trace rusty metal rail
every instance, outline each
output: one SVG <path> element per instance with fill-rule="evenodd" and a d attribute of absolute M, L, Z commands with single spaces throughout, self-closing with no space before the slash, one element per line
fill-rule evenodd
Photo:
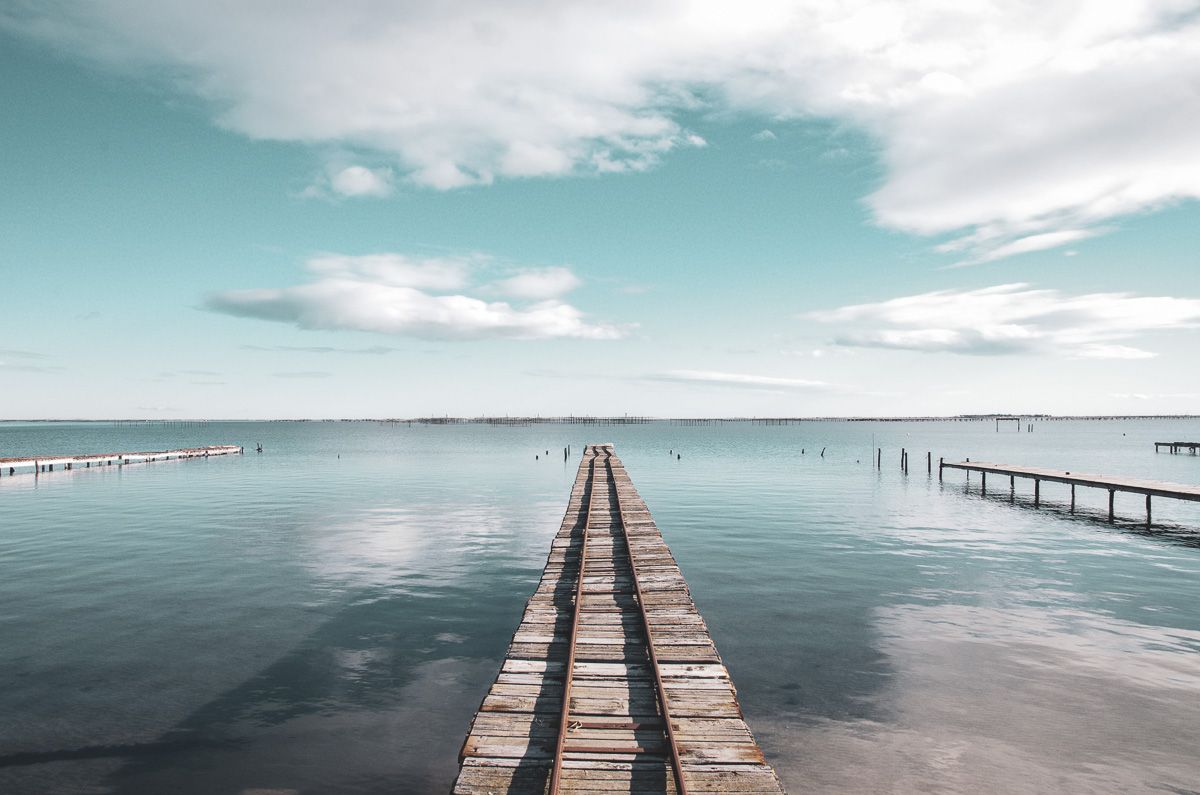
<path fill-rule="evenodd" d="M 583 602 L 583 590 L 587 559 L 587 548 L 593 515 L 592 507 L 596 496 L 596 459 L 594 455 L 590 462 L 587 489 L 588 496 L 585 519 L 582 530 L 582 539 L 574 600 L 568 655 L 564 673 L 564 687 L 556 746 L 549 786 L 549 795 L 558 795 L 560 785 L 563 759 L 566 741 L 570 726 L 569 715 L 580 615 Z"/>
<path fill-rule="evenodd" d="M 496 679 L 481 703 L 462 746 L 454 795 L 539 795 L 602 792 L 607 795 L 699 792 L 765 795 L 784 791 L 744 720 L 736 692 L 676 562 L 611 444 L 588 444 L 577 469 L 567 510 L 553 541 L 541 580 L 530 598 Z"/>
<path fill-rule="evenodd" d="M 653 635 L 642 592 L 636 557 L 620 497 L 619 489 L 611 465 L 611 455 L 606 449 L 605 466 L 613 488 L 613 495 L 617 508 L 630 565 L 635 593 L 644 632 L 646 637 L 648 653 L 654 677 L 666 739 L 671 753 L 671 763 L 676 783 L 676 792 L 680 795 L 687 795 L 688 791 L 683 773 L 682 764 L 669 709 L 668 700 L 656 654 Z"/>

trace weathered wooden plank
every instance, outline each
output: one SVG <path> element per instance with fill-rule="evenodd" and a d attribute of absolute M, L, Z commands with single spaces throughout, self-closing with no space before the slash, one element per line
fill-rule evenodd
<path fill-rule="evenodd" d="M 551 548 L 543 574 L 515 632 L 500 671 L 474 719 L 462 750 L 462 767 L 454 793 L 544 792 L 551 777 L 563 728 L 558 787 L 560 793 L 675 793 L 677 776 L 671 762 L 675 751 L 689 793 L 779 793 L 783 790 L 742 718 L 734 686 L 693 603 L 684 577 L 618 459 L 607 449 L 589 448 L 578 470 L 567 512 Z M 567 725 L 559 726 L 572 637 L 575 647 Z M 604 475 L 588 487 L 589 458 L 598 456 L 596 471 Z M 581 573 L 583 523 L 588 522 L 586 569 Z M 670 732 L 662 717 L 660 699 L 670 708 Z M 575 593 L 581 583 L 583 592 L 576 610 Z"/>

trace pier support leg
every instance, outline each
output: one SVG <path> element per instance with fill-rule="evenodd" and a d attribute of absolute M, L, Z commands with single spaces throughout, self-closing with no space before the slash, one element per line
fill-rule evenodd
<path fill-rule="evenodd" d="M 1115 490 L 1110 489 L 1108 493 L 1109 497 L 1108 502 L 1108 520 L 1110 523 L 1114 522 L 1114 502 Z"/>
<path fill-rule="evenodd" d="M 1151 495 L 1147 494 L 1146 497 L 1146 527 L 1149 529 L 1152 523 Z"/>
<path fill-rule="evenodd" d="M 927 451 L 927 474 L 931 475 L 932 471 L 932 458 L 931 451 Z"/>
<path fill-rule="evenodd" d="M 1040 480 L 1035 478 L 1034 501 L 1034 507 L 1036 508 L 1040 507 Z"/>
<path fill-rule="evenodd" d="M 1071 492 L 1070 513 L 1074 514 L 1075 510 L 1076 496 L 1076 487 L 1073 483 L 1071 486 Z"/>
<path fill-rule="evenodd" d="M 944 462 L 944 457 L 939 457 L 939 482 L 943 482 Z"/>
<path fill-rule="evenodd" d="M 986 471 L 981 474 L 981 496 L 986 496 Z"/>
<path fill-rule="evenodd" d="M 877 469 L 881 470 L 882 450 L 881 448 L 877 448 Z"/>
<path fill-rule="evenodd" d="M 1010 502 L 1015 502 L 1015 476 L 1010 476 Z"/>

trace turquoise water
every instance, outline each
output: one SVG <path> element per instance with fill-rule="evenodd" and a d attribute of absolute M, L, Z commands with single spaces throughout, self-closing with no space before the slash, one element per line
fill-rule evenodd
<path fill-rule="evenodd" d="M 179 428 L 96 424 L 0 424 L 0 455 L 150 449 L 211 443 L 264 444 L 264 454 L 0 478 L 0 792 L 240 793 L 258 788 L 303 792 L 446 792 L 455 776 L 458 748 L 542 569 L 584 443 L 612 441 L 675 553 L 737 685 L 748 721 L 791 791 L 1074 791 L 1200 791 L 1200 507 L 1158 499 L 1153 530 L 1144 530 L 1141 498 L 1117 496 L 1118 523 L 1106 523 L 1106 494 L 1079 490 L 1081 513 L 1066 514 L 1067 487 L 1046 484 L 1040 511 L 1020 481 L 1014 503 L 999 482 L 985 499 L 960 473 L 926 476 L 924 453 L 1200 483 L 1200 457 L 1154 454 L 1152 441 L 1200 438 L 1196 421 L 1037 422 L 1033 433 L 997 432 L 990 423 L 808 423 L 786 426 L 395 426 L 370 423 L 231 423 Z M 872 441 L 885 449 L 881 473 L 868 466 Z M 907 478 L 898 469 L 900 446 L 913 450 Z"/>

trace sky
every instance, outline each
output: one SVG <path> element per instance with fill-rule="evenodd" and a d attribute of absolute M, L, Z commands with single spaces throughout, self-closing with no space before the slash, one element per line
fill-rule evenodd
<path fill-rule="evenodd" d="M 996 2 L 482 2 L 203 2 L 0 0 L 0 418 L 339 418 L 447 415 L 892 416 L 974 413 L 1200 414 L 1200 3 L 1173 0 Z"/>

